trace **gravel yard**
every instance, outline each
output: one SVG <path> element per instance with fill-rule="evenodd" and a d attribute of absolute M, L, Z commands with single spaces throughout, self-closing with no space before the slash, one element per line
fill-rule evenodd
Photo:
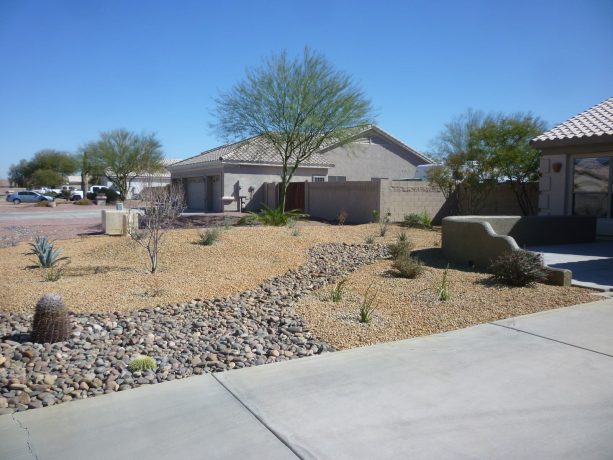
<path fill-rule="evenodd" d="M 382 260 L 364 267 L 348 276 L 342 302 L 331 302 L 330 295 L 333 285 L 309 294 L 295 307 L 319 338 L 339 349 L 349 348 L 443 332 L 494 320 L 593 301 L 599 299 L 595 291 L 574 287 L 562 287 L 539 284 L 532 287 L 514 288 L 494 284 L 490 282 L 488 274 L 469 271 L 459 267 L 449 267 L 448 278 L 451 297 L 449 301 L 439 301 L 437 291 L 440 287 L 446 263 L 437 247 L 415 252 L 427 263 L 424 272 L 416 279 L 394 278 L 390 260 Z M 367 288 L 372 285 L 371 292 L 378 292 L 372 321 L 367 324 L 358 322 L 358 309 Z"/>
<path fill-rule="evenodd" d="M 363 243 L 366 236 L 375 232 L 379 228 L 375 225 L 348 226 L 312 225 L 299 226 L 300 236 L 292 236 L 290 229 L 265 227 L 236 227 L 222 232 L 219 241 L 210 247 L 193 244 L 198 238 L 199 229 L 187 229 L 171 231 L 167 235 L 158 273 L 154 275 L 147 273 L 145 253 L 142 248 L 127 237 L 92 236 L 57 242 L 71 260 L 62 278 L 55 282 L 43 281 L 41 268 L 33 268 L 33 256 L 23 255 L 29 251 L 28 243 L 20 243 L 17 247 L 0 248 L 0 311 L 31 312 L 39 297 L 45 292 L 55 292 L 63 295 L 70 310 L 77 312 L 104 312 L 125 311 L 199 298 L 206 299 L 225 296 L 253 288 L 265 280 L 305 263 L 308 248 L 319 243 L 334 242 Z M 430 245 L 440 237 L 436 232 L 416 231 L 413 236 L 424 245 Z"/>

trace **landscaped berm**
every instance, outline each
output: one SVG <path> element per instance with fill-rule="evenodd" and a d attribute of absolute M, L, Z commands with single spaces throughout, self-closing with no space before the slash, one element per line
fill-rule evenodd
<path fill-rule="evenodd" d="M 487 321 L 595 300 L 594 293 L 583 289 L 536 284 L 526 287 L 504 287 L 493 282 L 488 274 L 450 265 L 440 255 L 440 232 L 378 225 L 344 226 L 304 223 L 288 227 L 232 227 L 219 230 L 219 235 L 201 235 L 202 229 L 170 230 L 161 255 L 159 271 L 154 275 L 148 273 L 143 249 L 129 238 L 96 236 L 55 242 L 69 260 L 57 262 L 61 268 L 39 269 L 27 243 L 0 250 L 0 414 L 40 407 L 207 372 L 216 372 L 307 356 L 339 349 L 451 330 Z M 66 337 L 70 339 L 55 343 L 31 343 L 32 337 Z M 37 331 L 31 331 L 35 310 Z"/>

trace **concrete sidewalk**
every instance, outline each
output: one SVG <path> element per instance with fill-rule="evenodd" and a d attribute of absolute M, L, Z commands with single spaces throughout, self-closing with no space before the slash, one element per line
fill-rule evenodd
<path fill-rule="evenodd" d="M 229 458 L 367 458 L 556 458 L 609 459 L 613 457 L 613 299 L 530 315 L 443 334 L 329 354 L 323 356 L 198 377 L 0 417 L 0 459 Z"/>

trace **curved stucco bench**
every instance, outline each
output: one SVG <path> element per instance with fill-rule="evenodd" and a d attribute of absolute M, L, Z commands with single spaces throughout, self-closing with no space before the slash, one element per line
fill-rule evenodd
<path fill-rule="evenodd" d="M 443 218 L 442 223 L 442 251 L 446 258 L 454 262 L 484 269 L 488 268 L 491 262 L 504 253 L 522 249 L 511 235 L 497 233 L 510 233 L 517 224 L 524 219 L 520 216 L 454 216 Z M 571 284 L 572 275 L 571 270 L 559 269 L 546 266 L 547 276 L 547 282 L 550 284 L 566 286 Z"/>

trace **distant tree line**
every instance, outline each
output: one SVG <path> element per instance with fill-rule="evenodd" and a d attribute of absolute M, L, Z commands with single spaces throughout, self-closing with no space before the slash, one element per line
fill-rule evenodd
<path fill-rule="evenodd" d="M 162 146 L 154 134 L 138 134 L 122 129 L 118 129 L 102 133 L 97 141 L 87 143 L 74 154 L 57 150 L 47 149 L 37 152 L 31 160 L 23 160 L 9 167 L 9 181 L 19 187 L 29 187 L 44 186 L 56 188 L 68 183 L 68 177 L 80 171 L 82 190 L 88 190 L 90 180 L 99 181 L 101 177 L 105 176 L 124 197 L 128 196 L 128 192 L 135 177 L 160 171 L 163 167 L 163 159 Z"/>

